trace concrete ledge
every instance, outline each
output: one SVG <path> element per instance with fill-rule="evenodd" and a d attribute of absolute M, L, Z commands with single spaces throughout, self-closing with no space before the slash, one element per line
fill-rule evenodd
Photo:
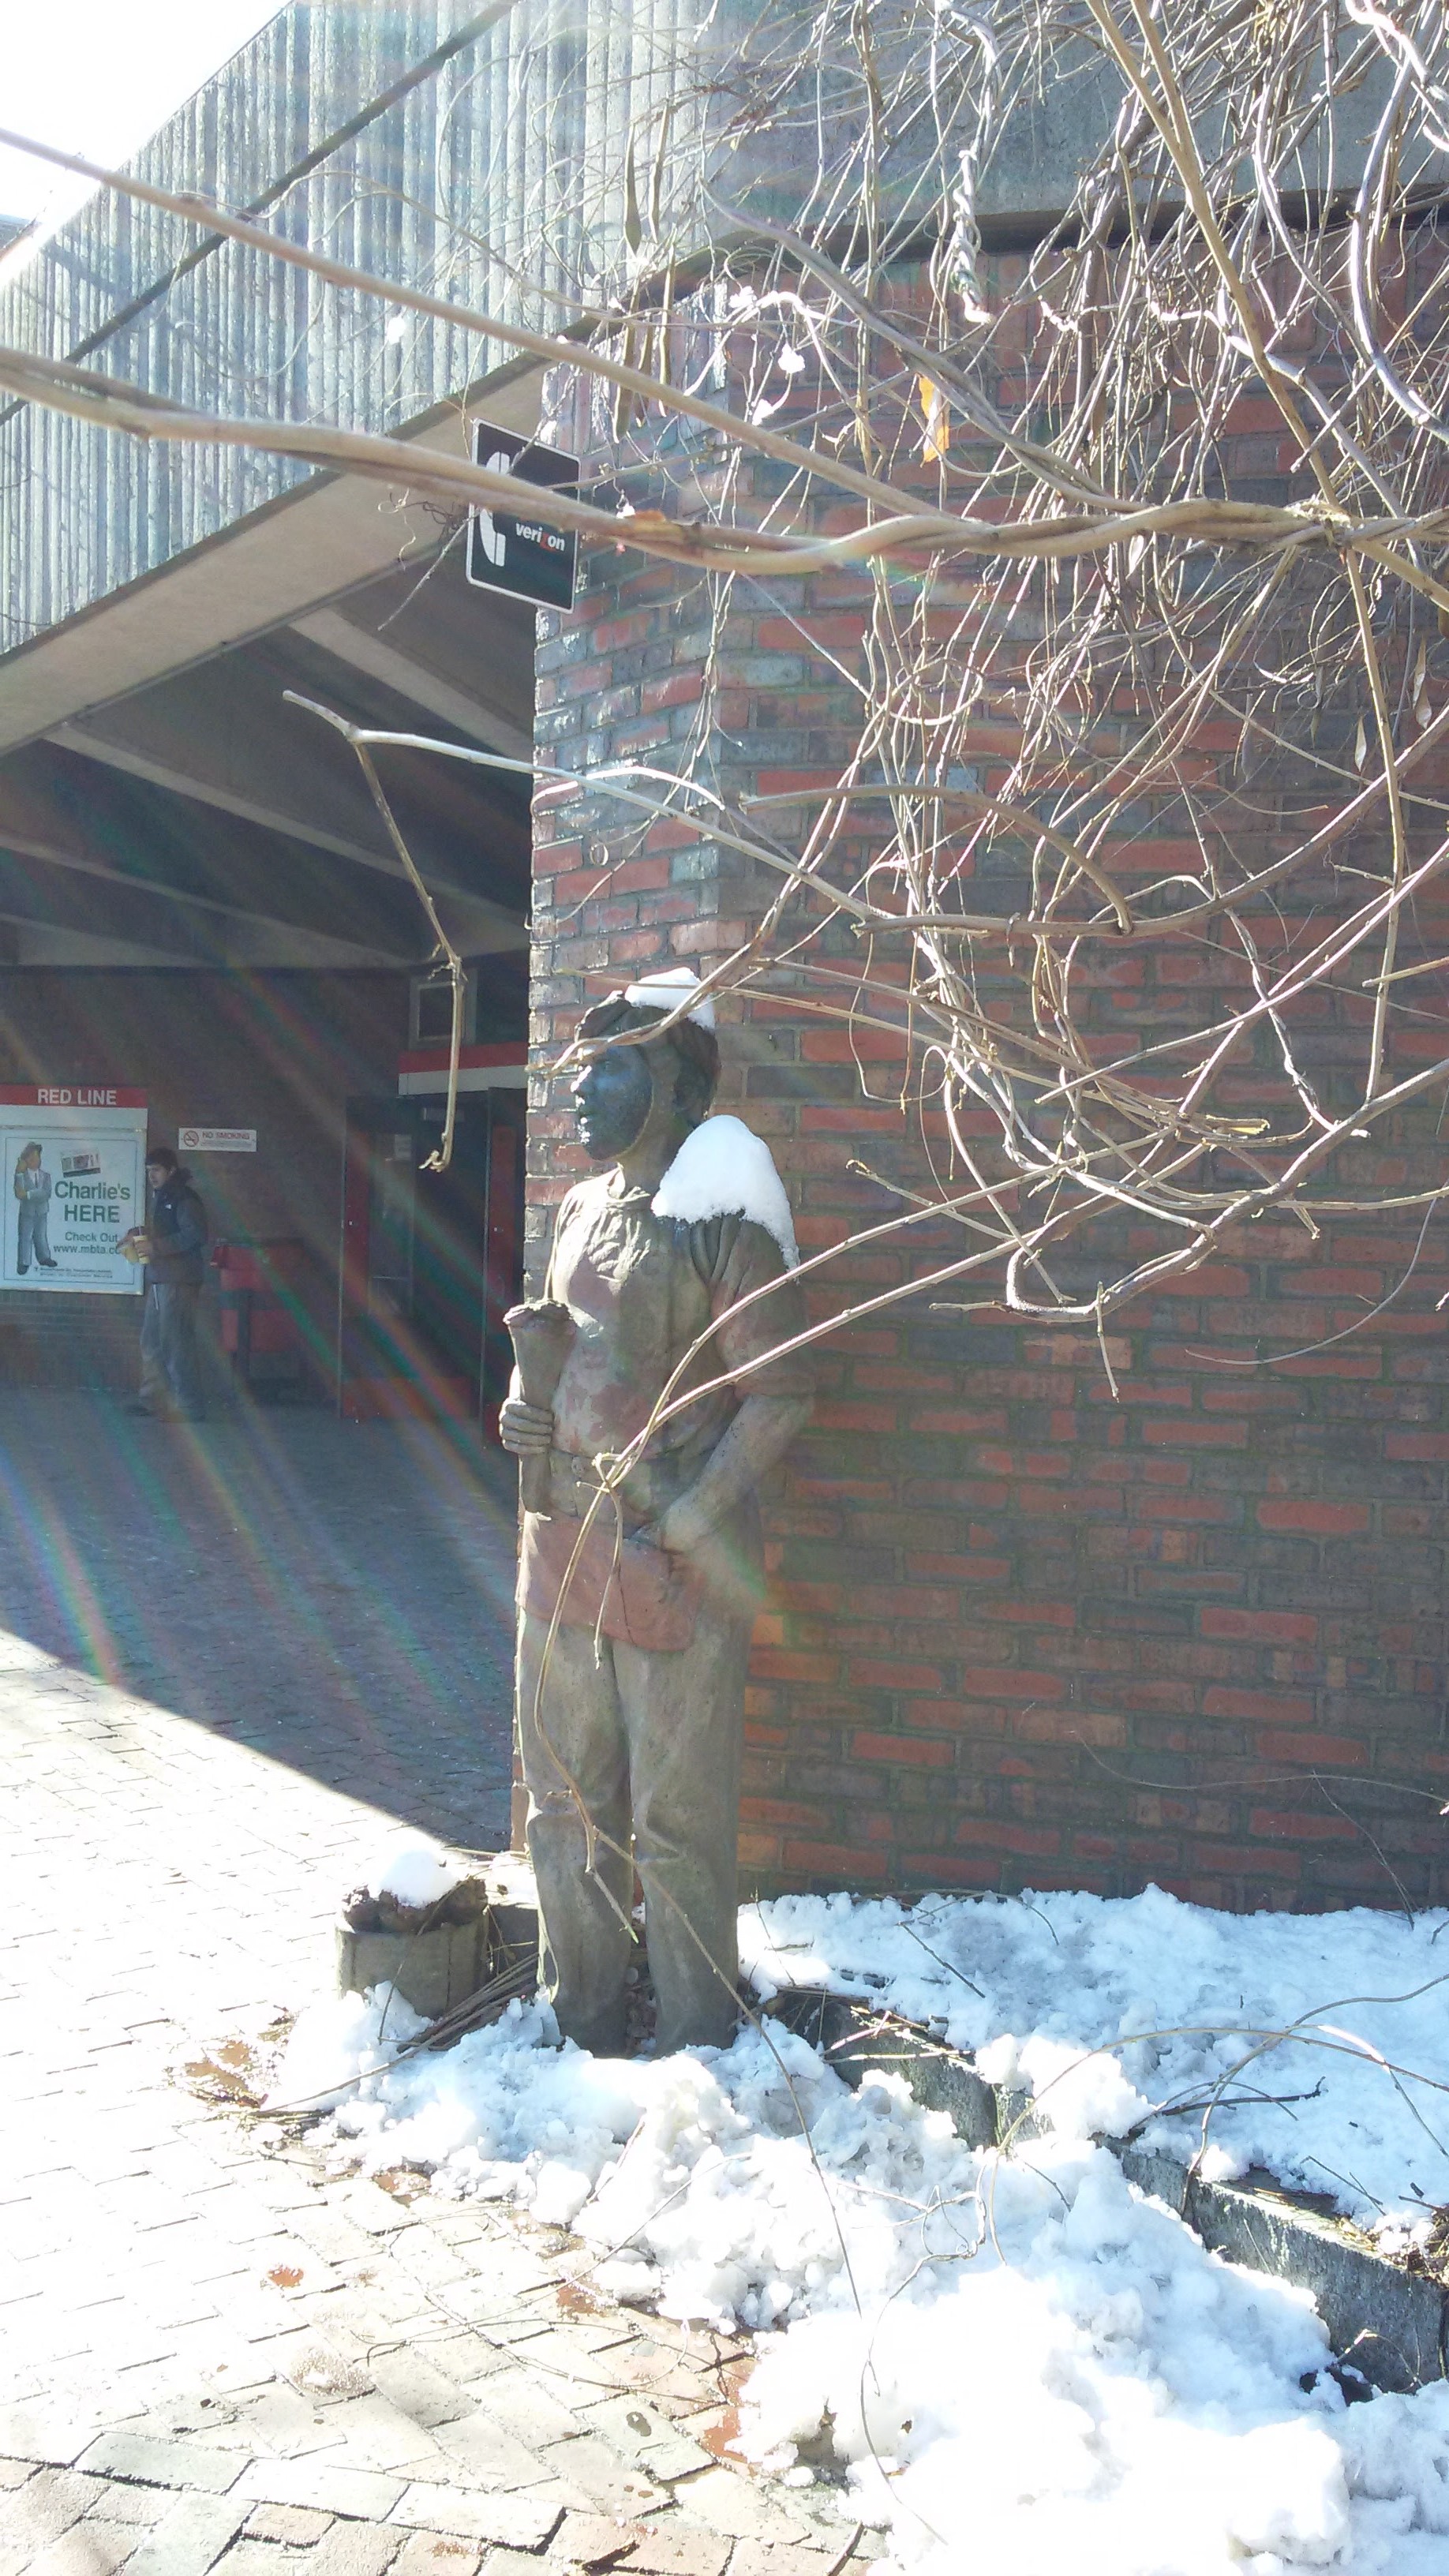
<path fill-rule="evenodd" d="M 1127 2179 L 1177 2208 L 1204 2243 L 1233 2262 L 1283 2278 L 1312 2292 L 1336 2354 L 1379 2390 L 1407 2392 L 1446 2375 L 1446 2328 L 1449 2324 L 1449 2293 L 1433 2278 L 1413 2273 L 1351 2240 L 1338 2221 L 1321 2215 L 1271 2186 L 1191 2180 L 1181 2163 L 1128 2147 L 1117 2152 Z"/>
<path fill-rule="evenodd" d="M 1343 2224 L 1273 2185 L 1199 2181 L 1179 2161 L 1106 2140 L 1130 2181 L 1175 2209 L 1207 2245 L 1235 2263 L 1309 2289 L 1318 2305 L 1335 2354 L 1378 2390 L 1404 2393 L 1449 2375 L 1449 2293 L 1438 2281 L 1413 2273 L 1353 2241 Z M 923 2033 L 898 2024 L 882 2030 L 870 2008 L 816 1990 L 779 1994 L 765 2009 L 823 2050 L 846 2082 L 857 2086 L 868 2069 L 898 2074 L 921 2106 L 944 2111 L 965 2143 L 980 2148 L 1042 2129 L 1029 2094 L 986 2083 L 966 2057 Z"/>

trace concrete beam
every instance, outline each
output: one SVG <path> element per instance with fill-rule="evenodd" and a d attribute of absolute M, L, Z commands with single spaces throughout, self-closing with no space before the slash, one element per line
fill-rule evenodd
<path fill-rule="evenodd" d="M 68 722 L 53 728 L 45 738 L 56 746 L 274 832 L 285 834 L 351 863 L 391 875 L 403 873 L 392 854 L 361 847 L 344 836 L 314 824 L 275 801 L 220 785 L 198 772 L 204 746 L 197 744 L 198 768 L 182 768 L 175 759 L 163 759 L 85 723 Z M 124 706 L 108 712 L 113 725 L 124 718 Z"/>
<path fill-rule="evenodd" d="M 320 609 L 292 622 L 292 630 L 356 670 L 378 681 L 475 742 L 511 758 L 530 761 L 533 755 L 532 734 L 511 722 L 506 715 L 478 701 L 378 634 L 371 633 L 336 607 Z"/>
<path fill-rule="evenodd" d="M 415 898 L 403 883 L 341 869 L 330 856 L 232 817 L 209 815 L 147 783 L 89 763 L 48 744 L 37 744 L 0 761 L 0 845 L 76 862 L 123 886 L 147 886 L 160 898 L 204 908 L 221 917 L 256 920 L 307 935 L 342 937 L 355 949 L 388 957 L 415 953 L 419 913 Z"/>
<path fill-rule="evenodd" d="M 34 926 L 51 925 L 172 952 L 180 959 L 405 968 L 431 949 L 431 934 L 416 899 L 405 886 L 369 877 L 361 882 L 325 855 L 228 817 L 213 816 L 198 828 L 198 811 L 146 784 L 85 763 L 48 745 L 35 745 L 0 763 L 0 874 L 20 897 L 20 911 Z"/>
<path fill-rule="evenodd" d="M 392 924 L 351 939 L 331 926 L 377 909 L 360 906 L 344 878 L 320 905 L 299 906 L 267 891 L 285 873 L 289 851 L 283 841 L 249 854 L 251 864 L 241 869 L 224 852 L 212 876 L 240 893 L 248 883 L 257 890 L 253 903 L 198 891 L 156 872 L 116 865 L 105 844 L 107 836 L 124 857 L 138 835 L 113 831 L 115 817 L 97 814 L 101 838 L 90 845 L 44 797 L 26 792 L 12 765 L 0 765 L 0 868 L 7 852 L 43 868 L 91 879 L 94 889 L 112 888 L 125 908 L 137 896 L 155 908 L 144 916 L 146 955 L 114 962 L 151 962 L 164 953 L 171 962 L 206 962 L 220 939 L 228 962 L 294 966 L 417 968 L 432 954 L 432 932 L 410 891 L 394 904 Z M 487 903 L 444 894 L 437 897 L 450 934 L 467 955 L 478 957 L 526 949 L 527 924 Z M 106 898 L 96 892 L 87 898 L 89 917 Z M 122 942 L 135 926 L 127 912 Z M 200 952 L 188 929 L 202 932 Z M 318 925 L 319 908 L 329 926 Z"/>
<path fill-rule="evenodd" d="M 4 929 L 5 962 L 22 967 L 152 968 L 187 969 L 198 967 L 198 961 L 140 943 L 76 929 L 36 924 L 0 909 L 0 922 Z"/>
<path fill-rule="evenodd" d="M 438 545 L 436 520 L 423 510 L 398 509 L 396 497 L 365 481 L 321 473 L 297 489 L 2 658 L 6 686 L 0 696 L 0 751 L 32 740 L 75 717 L 249 638 L 257 637 L 412 559 L 419 562 Z M 473 392 L 498 423 L 527 433 L 538 427 L 543 370 L 531 365 L 504 368 Z M 442 405 L 399 434 L 425 447 L 463 453 L 462 413 L 457 402 Z"/>
<path fill-rule="evenodd" d="M 194 771 L 98 732 L 88 725 L 69 724 L 56 728 L 46 741 L 63 751 L 227 815 L 287 841 L 299 842 L 404 885 L 407 875 L 391 851 L 367 850 L 298 816 L 293 801 L 269 800 L 220 786 L 200 773 L 216 738 L 210 734 L 191 736 Z M 472 956 L 500 952 L 528 945 L 527 925 L 516 912 L 461 884 L 455 876 L 429 856 L 423 870 L 436 899 L 444 905 L 450 931 Z M 3 814 L 5 767 L 0 763 L 0 810 Z M 347 889 L 338 885 L 338 908 L 346 910 Z M 108 710 L 108 725 L 125 710 Z"/>
<path fill-rule="evenodd" d="M 99 936 L 105 944 L 139 942 L 151 958 L 179 964 L 260 964 L 342 968 L 408 968 L 417 954 L 365 944 L 175 889 L 163 882 L 124 874 L 66 845 L 11 832 L 0 817 L 0 916 L 25 922 L 32 931 L 53 928 Z M 81 899 L 34 876 L 37 870 L 90 880 L 91 890 Z M 34 902 L 6 913 L 5 902 L 27 878 Z"/>
<path fill-rule="evenodd" d="M 317 876 L 316 852 L 377 879 L 406 882 L 353 753 L 333 731 L 286 700 L 288 689 L 323 699 L 359 722 L 411 729 L 419 721 L 416 707 L 358 669 L 342 668 L 305 636 L 286 629 L 262 641 L 238 647 L 51 731 L 46 741 L 69 759 L 99 764 L 97 801 L 108 804 L 126 779 L 141 782 L 139 794 L 165 789 L 168 829 L 171 797 L 189 799 L 178 828 L 204 848 L 211 840 L 197 807 L 229 819 L 219 827 L 224 846 L 255 830 L 287 839 L 293 868 L 298 847 L 307 850 L 309 879 Z M 415 758 L 394 768 L 408 844 L 433 891 L 457 910 L 471 946 L 481 952 L 517 942 L 528 896 L 527 807 L 514 783 Z M 0 781 L 46 755 L 33 744 L 0 761 Z M 387 615 L 391 585 L 384 582 L 376 614 Z"/>

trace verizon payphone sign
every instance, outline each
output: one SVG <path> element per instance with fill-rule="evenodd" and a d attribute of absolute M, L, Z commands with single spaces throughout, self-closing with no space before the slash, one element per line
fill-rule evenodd
<path fill-rule="evenodd" d="M 570 610 L 574 604 L 578 547 L 577 532 L 558 529 L 543 521 L 477 505 L 470 512 L 464 575 L 469 583 L 542 606 Z M 473 423 L 474 464 L 542 486 L 577 490 L 581 460 L 476 418 Z"/>
<path fill-rule="evenodd" d="M 143 1272 L 119 1250 L 121 1236 L 145 1220 L 146 1095 L 114 1086 L 0 1086 L 0 1288 L 140 1294 Z"/>

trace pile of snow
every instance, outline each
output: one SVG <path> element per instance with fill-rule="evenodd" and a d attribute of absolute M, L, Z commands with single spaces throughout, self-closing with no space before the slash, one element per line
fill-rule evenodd
<path fill-rule="evenodd" d="M 477 1865 L 455 1858 L 428 1837 L 418 1834 L 402 1834 L 391 1837 L 375 1854 L 357 1893 L 379 1898 L 390 1896 L 398 1906 L 421 1909 L 435 1904 L 472 1876 Z"/>
<path fill-rule="evenodd" d="M 362 1993 L 350 1992 L 306 2008 L 295 2021 L 275 2068 L 263 2107 L 276 2112 L 329 2110 L 359 2098 L 359 2083 L 388 2068 L 406 2043 L 420 2036 L 429 2026 L 390 1985 Z"/>
<path fill-rule="evenodd" d="M 991 2226 L 977 2253 L 913 2281 L 905 2297 L 859 2316 L 817 2314 L 773 2344 L 750 2383 L 749 2452 L 775 2467 L 815 2444 L 823 2420 L 848 2467 L 847 2510 L 890 2530 L 894 2563 L 940 2576 L 998 2563 L 1020 2576 L 1288 2576 L 1289 2569 L 1350 2569 L 1359 2576 L 1445 2576 L 1449 2546 L 1449 2384 L 1348 2408 L 1329 2373 L 1323 2333 L 1306 2295 L 1214 2259 L 1167 2209 L 1132 2192 L 1108 2152 L 1048 2140 L 996 2170 L 982 2199 Z"/>
<path fill-rule="evenodd" d="M 1346 2408 L 1310 2298 L 1211 2256 L 1174 2215 L 1129 2187 L 1107 2150 L 1055 2133 L 1006 2158 L 964 2148 L 942 2115 L 920 2110 L 896 2080 L 875 2074 L 854 2094 L 811 2048 L 773 2023 L 730 2047 L 653 2062 L 599 2061 L 558 2040 L 547 2006 L 523 2003 L 444 2054 L 385 2061 L 421 2024 L 383 1992 L 315 2008 L 298 2023 L 277 2080 L 279 2098 L 329 2091 L 339 2104 L 323 2134 L 337 2163 L 431 2168 L 435 2190 L 516 2200 L 596 2249 L 601 2286 L 680 2316 L 765 2329 L 764 2356 L 746 2393 L 744 2445 L 753 2458 L 798 2484 L 833 2479 L 841 2518 L 885 2530 L 891 2566 L 945 2576 L 999 2555 L 1020 2576 L 1286 2576 L 1290 2569 L 1341 2569 L 1367 2576 L 1442 2576 L 1449 2563 L 1449 2386 Z"/>
<path fill-rule="evenodd" d="M 663 1175 L 651 1204 L 654 1215 L 695 1223 L 728 1214 L 738 1214 L 758 1224 L 774 1237 L 789 1268 L 797 1265 L 799 1256 L 788 1199 L 767 1142 L 730 1114 L 711 1115 L 689 1133 Z"/>
<path fill-rule="evenodd" d="M 1263 2165 L 1289 2185 L 1326 2194 L 1393 2248 L 1426 2233 L 1429 2210 L 1449 2204 L 1449 1951 L 1443 1911 L 1408 1921 L 1379 1911 L 1229 1916 L 1151 1890 L 1128 1901 L 1057 1892 L 1004 1901 L 929 1897 L 917 1903 L 793 1895 L 741 1912 L 743 1970 L 765 2000 L 794 1985 L 862 1997 L 938 2029 L 992 2080 L 1031 2089 L 1043 2114 L 1064 2137 L 1120 2137 L 1137 2130 L 1144 2147 L 1188 2160 L 1207 2139 L 1200 2170 L 1224 2179 Z"/>

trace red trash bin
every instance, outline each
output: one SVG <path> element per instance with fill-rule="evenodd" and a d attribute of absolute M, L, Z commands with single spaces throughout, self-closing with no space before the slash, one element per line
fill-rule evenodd
<path fill-rule="evenodd" d="M 218 1241 L 210 1252 L 220 1291 L 220 1344 L 236 1380 L 254 1394 L 315 1399 L 325 1374 L 326 1352 L 319 1349 L 311 1310 L 315 1301 L 315 1263 L 300 1238 L 272 1238 L 242 1242 Z"/>

